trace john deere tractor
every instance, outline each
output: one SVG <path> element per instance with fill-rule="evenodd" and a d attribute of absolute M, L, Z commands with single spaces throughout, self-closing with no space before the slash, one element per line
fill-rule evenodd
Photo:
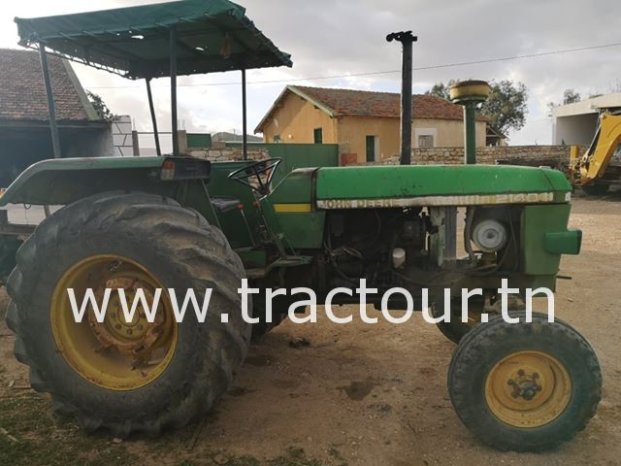
<path fill-rule="evenodd" d="M 293 169 L 278 184 L 272 182 L 281 162 L 276 159 L 216 163 L 178 155 L 178 144 L 173 142 L 173 156 L 62 159 L 45 160 L 28 168 L 3 194 L 0 203 L 64 206 L 45 218 L 19 248 L 7 286 L 11 301 L 6 323 L 16 335 L 15 356 L 29 367 L 33 389 L 51 394 L 56 411 L 75 416 L 87 430 L 106 429 L 123 438 L 137 431 L 152 434 L 182 426 L 204 415 L 229 387 L 248 350 L 254 326 L 241 315 L 240 283 L 245 277 L 256 289 L 310 287 L 322 303 L 334 287 L 356 287 L 362 278 L 379 293 L 367 297 L 369 303 L 380 307 L 380 294 L 394 286 L 408 290 L 418 304 L 426 287 L 432 309 L 443 306 L 445 287 L 457 298 L 463 289 L 481 288 L 481 296 L 471 299 L 467 322 L 441 322 L 441 330 L 457 343 L 448 374 L 448 391 L 459 418 L 478 438 L 498 449 L 533 450 L 547 449 L 573 437 L 593 417 L 601 394 L 601 376 L 597 358 L 588 342 L 568 324 L 536 313 L 529 323 L 522 307 L 511 309 L 517 324 L 493 315 L 504 278 L 513 289 L 554 288 L 562 254 L 579 253 L 581 232 L 568 229 L 571 187 L 562 173 L 547 169 L 505 166 L 374 166 Z M 52 53 L 135 79 L 171 76 L 174 107 L 176 75 L 283 65 L 291 63 L 246 17 L 242 8 L 225 0 L 185 1 L 57 17 L 17 20 L 23 45 L 40 49 L 45 69 L 46 53 Z M 204 324 L 191 317 L 177 323 L 168 294 L 160 302 L 156 319 L 151 323 L 142 310 L 129 322 L 122 316 L 120 299 L 112 295 L 104 320 L 97 319 L 91 309 L 79 324 L 71 309 L 71 293 L 80 303 L 89 290 L 100 299 L 107 288 L 153 297 L 159 289 L 196 292 L 199 301 L 212 289 L 209 311 Z M 273 303 L 270 323 L 263 291 L 254 297 L 255 336 L 267 331 L 286 314 L 294 297 L 287 293 Z M 402 295 L 393 294 L 387 305 L 395 312 L 408 306 Z M 333 304 L 358 303 L 356 296 L 336 294 Z M 16 227 L 4 223 L 2 233 L 10 235 Z M 461 307 L 449 305 L 451 313 L 461 315 Z"/>

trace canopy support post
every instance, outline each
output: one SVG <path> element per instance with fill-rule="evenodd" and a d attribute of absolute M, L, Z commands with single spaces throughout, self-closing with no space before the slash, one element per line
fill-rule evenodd
<path fill-rule="evenodd" d="M 170 28 L 170 69 L 171 91 L 171 104 L 172 126 L 172 156 L 179 156 L 178 114 L 177 113 L 177 50 L 176 29 L 174 26 Z"/>
<path fill-rule="evenodd" d="M 158 127 L 157 120 L 155 112 L 154 103 L 152 94 L 151 83 L 151 78 L 146 78 L 146 83 L 149 105 L 155 142 L 157 156 L 161 156 L 161 149 L 159 137 Z"/>
<path fill-rule="evenodd" d="M 248 160 L 247 134 L 247 94 L 246 71 L 243 67 L 241 71 L 242 83 L 242 144 L 242 148 L 243 160 Z"/>
<path fill-rule="evenodd" d="M 56 110 L 51 80 L 49 70 L 47 55 L 44 43 L 39 42 L 40 59 L 42 68 L 42 73 L 47 95 L 49 119 L 50 121 L 50 128 L 53 152 L 54 158 L 61 158 L 61 152 L 59 132 L 56 119 Z"/>

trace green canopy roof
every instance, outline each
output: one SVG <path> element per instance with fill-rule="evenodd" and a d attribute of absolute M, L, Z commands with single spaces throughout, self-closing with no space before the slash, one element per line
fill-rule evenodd
<path fill-rule="evenodd" d="M 170 29 L 174 27 L 176 32 L 177 75 L 184 75 L 279 66 L 293 66 L 289 55 L 281 51 L 246 17 L 244 8 L 226 0 L 185 0 L 174 2 L 76 14 L 28 19 L 16 18 L 22 46 L 37 48 L 41 42 L 52 52 L 72 60 L 116 73 L 131 79 L 164 77 L 170 74 L 169 47 Z"/>

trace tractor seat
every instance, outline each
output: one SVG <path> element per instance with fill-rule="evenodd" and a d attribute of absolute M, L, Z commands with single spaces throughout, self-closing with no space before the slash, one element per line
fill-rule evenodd
<path fill-rule="evenodd" d="M 237 207 L 241 204 L 240 200 L 234 198 L 216 197 L 212 197 L 211 201 L 214 206 L 219 213 L 225 213 L 233 210 L 239 208 Z"/>

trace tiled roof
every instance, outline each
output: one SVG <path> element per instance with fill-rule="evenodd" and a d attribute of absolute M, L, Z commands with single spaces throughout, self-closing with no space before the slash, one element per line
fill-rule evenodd
<path fill-rule="evenodd" d="M 400 95 L 396 93 L 363 91 L 357 90 L 309 87 L 299 86 L 291 86 L 291 90 L 297 90 L 331 109 L 336 116 L 361 116 L 391 118 L 400 118 Z M 413 118 L 418 119 L 430 119 L 463 120 L 463 108 L 439 97 L 427 95 L 413 95 Z"/>
<path fill-rule="evenodd" d="M 0 120 L 41 121 L 48 121 L 47 98 L 41 70 L 40 57 L 38 52 L 32 51 L 8 49 L 0 49 Z M 87 121 L 91 120 L 87 111 L 84 92 L 68 64 L 58 57 L 49 56 L 48 60 L 52 84 L 56 105 L 57 121 Z M 91 107 L 90 111 L 93 116 Z"/>

